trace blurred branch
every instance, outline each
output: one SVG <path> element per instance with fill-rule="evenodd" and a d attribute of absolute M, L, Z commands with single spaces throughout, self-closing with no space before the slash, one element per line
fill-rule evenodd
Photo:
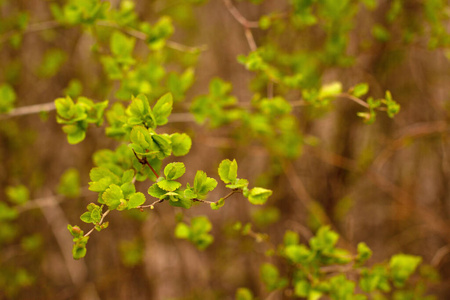
<path fill-rule="evenodd" d="M 113 22 L 107 21 L 101 21 L 101 20 L 96 22 L 97 25 L 105 27 L 114 28 L 122 31 L 127 34 L 140 40 L 146 41 L 148 39 L 148 35 L 145 33 L 129 27 L 124 28 Z M 196 47 L 192 47 L 181 44 L 180 43 L 168 40 L 166 43 L 166 47 L 182 52 L 186 52 L 191 53 L 199 51 L 206 51 L 208 46 L 204 45 Z"/>
<path fill-rule="evenodd" d="M 437 251 L 432 259 L 430 264 L 435 267 L 438 267 L 445 256 L 449 254 L 450 252 L 450 246 L 446 245 L 447 246 L 442 247 Z"/>
<path fill-rule="evenodd" d="M 41 205 L 40 208 L 51 229 L 60 249 L 71 279 L 75 286 L 80 287 L 86 279 L 87 275 L 87 267 L 83 261 L 79 262 L 72 259 L 71 250 L 72 239 L 66 228 L 69 222 L 64 212 L 57 201 L 57 196 L 50 196 L 45 198 L 47 203 L 51 205 L 42 205 L 42 202 L 34 202 L 38 205 Z"/>
<path fill-rule="evenodd" d="M 1 36 L 0 37 L 0 44 L 4 43 L 5 42 L 16 34 L 21 33 L 25 34 L 30 33 L 42 31 L 52 29 L 54 29 L 62 26 L 60 23 L 55 20 L 50 20 L 52 21 L 45 21 L 28 24 L 27 28 L 24 30 L 12 30 L 5 33 Z"/>
<path fill-rule="evenodd" d="M 226 7 L 235 20 L 237 21 L 244 27 L 245 35 L 251 51 L 255 51 L 257 50 L 257 46 L 252 33 L 251 28 L 256 28 L 260 27 L 258 22 L 253 22 L 249 21 L 244 17 L 242 15 L 233 4 L 231 0 L 223 0 L 224 3 Z"/>
<path fill-rule="evenodd" d="M 373 163 L 373 169 L 380 170 L 389 158 L 397 151 L 406 146 L 406 141 L 409 139 L 423 137 L 429 135 L 448 132 L 450 131 L 450 128 L 446 121 L 438 121 L 434 122 L 430 122 L 414 124 L 407 127 L 401 131 L 397 138 L 387 145 L 375 159 Z"/>
<path fill-rule="evenodd" d="M 56 109 L 53 101 L 52 102 L 27 106 L 17 108 L 5 114 L 1 114 L 0 116 L 0 120 L 4 120 L 13 117 L 26 115 L 52 111 Z"/>
<path fill-rule="evenodd" d="M 110 210 L 109 209 L 104 212 L 106 213 L 103 213 L 101 219 L 97 225 L 98 226 L 102 225 L 105 218 L 110 212 Z M 90 231 L 85 234 L 84 237 L 87 237 L 88 236 L 94 231 L 96 227 L 93 227 Z"/>

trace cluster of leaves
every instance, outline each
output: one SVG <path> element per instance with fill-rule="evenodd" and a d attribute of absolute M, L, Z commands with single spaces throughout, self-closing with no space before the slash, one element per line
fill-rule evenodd
<path fill-rule="evenodd" d="M 97 203 L 90 203 L 87 207 L 87 211 L 81 215 L 81 220 L 86 223 L 93 224 L 95 230 L 100 231 L 108 227 L 109 223 L 103 221 L 107 214 L 114 210 L 120 211 L 141 208 L 146 201 L 145 194 L 136 191 L 135 180 L 143 181 L 147 179 L 155 181 L 148 189 L 148 194 L 157 199 L 155 204 L 165 201 L 176 207 L 190 208 L 195 201 L 202 202 L 217 185 L 217 181 L 213 178 L 208 177 L 205 172 L 198 170 L 191 186 L 188 182 L 184 188 L 178 180 L 186 171 L 185 165 L 180 162 L 174 162 L 166 165 L 163 172 L 165 176 L 159 176 L 158 171 L 164 159 L 171 155 L 178 156 L 186 155 L 189 151 L 192 143 L 190 137 L 184 133 L 162 134 L 156 133 L 157 127 L 166 124 L 172 111 L 173 103 L 171 94 L 164 94 L 152 108 L 146 96 L 140 95 L 132 98 L 131 102 L 127 108 L 118 103 L 106 113 L 109 125 L 106 129 L 107 134 L 128 144 L 123 144 L 117 148 L 115 152 L 108 150 L 100 150 L 94 156 L 95 166 L 90 172 L 89 190 L 99 193 Z M 264 204 L 273 192 L 259 187 L 248 189 L 249 180 L 237 178 L 237 161 L 223 160 L 220 165 L 218 171 L 220 178 L 233 193 L 240 191 L 253 204 Z M 98 109 L 84 110 L 86 101 L 82 96 L 75 105 L 69 97 L 55 100 L 58 114 L 58 120 L 62 120 L 61 116 L 65 116 L 64 121 L 72 122 L 70 126 L 75 122 L 86 122 L 90 120 L 87 116 L 95 113 L 98 118 L 96 122 L 101 124 L 102 120 Z M 69 225 L 69 229 L 74 239 L 73 257 L 77 259 L 84 257 L 89 236 L 78 227 Z M 215 202 L 209 202 L 214 210 L 223 206 L 225 197 Z M 153 208 L 153 204 L 146 206 Z"/>
<path fill-rule="evenodd" d="M 63 98 L 59 98 L 55 100 L 55 104 L 57 111 L 57 123 L 64 124 L 63 130 L 67 135 L 68 142 L 71 144 L 77 144 L 85 139 L 87 127 L 90 123 L 95 124 L 98 126 L 102 125 L 103 121 L 103 114 L 105 109 L 108 105 L 108 101 L 106 101 L 95 103 L 91 100 L 85 97 L 79 97 L 75 104 L 69 96 Z"/>
<path fill-rule="evenodd" d="M 265 263 L 261 265 L 260 270 L 261 279 L 264 283 L 268 291 L 290 289 L 295 296 L 312 300 L 327 296 L 333 299 L 387 299 L 391 296 L 395 299 L 435 299 L 431 296 L 427 296 L 424 288 L 426 283 L 435 281 L 438 277 L 435 271 L 427 265 L 422 265 L 418 279 L 413 281 L 409 278 L 415 273 L 422 261 L 421 257 L 403 254 L 393 255 L 388 262 L 372 265 L 371 267 L 365 266 L 373 253 L 365 243 L 358 243 L 357 248 L 357 254 L 353 255 L 348 251 L 336 246 L 339 235 L 326 226 L 320 228 L 314 237 L 309 240 L 308 244 L 300 243 L 298 234 L 290 231 L 285 232 L 284 241 L 274 253 L 288 263 L 290 269 L 288 277 L 282 275 L 278 268 L 273 263 Z M 236 294 L 236 299 L 254 299 L 252 292 L 245 288 L 240 288 Z"/>

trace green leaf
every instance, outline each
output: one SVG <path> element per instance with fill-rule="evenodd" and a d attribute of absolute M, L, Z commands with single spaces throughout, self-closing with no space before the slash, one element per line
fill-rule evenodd
<path fill-rule="evenodd" d="M 286 247 L 292 245 L 297 245 L 299 242 L 299 237 L 298 233 L 297 233 L 293 231 L 287 230 L 285 233 L 283 240 L 283 242 Z"/>
<path fill-rule="evenodd" d="M 243 189 L 247 187 L 249 183 L 248 180 L 244 179 L 237 179 L 231 184 L 226 185 L 227 188 L 234 189 Z"/>
<path fill-rule="evenodd" d="M 252 293 L 249 289 L 245 288 L 238 288 L 236 292 L 235 299 L 236 300 L 253 300 L 254 298 L 253 294 Z"/>
<path fill-rule="evenodd" d="M 312 250 L 320 250 L 322 251 L 327 250 L 331 250 L 336 244 L 339 238 L 339 235 L 335 232 L 330 229 L 329 226 L 324 226 L 320 228 L 319 229 L 315 237 L 311 238 L 309 242 L 310 245 Z"/>
<path fill-rule="evenodd" d="M 84 233 L 80 228 L 79 226 L 73 226 L 69 224 L 68 223 L 67 228 L 73 237 L 76 238 L 82 237 L 84 234 Z"/>
<path fill-rule="evenodd" d="M 50 49 L 45 53 L 40 66 L 39 67 L 38 72 L 39 76 L 46 78 L 51 77 L 52 77 L 57 74 L 63 64 L 67 59 L 67 53 L 64 51 L 60 49 Z"/>
<path fill-rule="evenodd" d="M 128 209 L 132 209 L 137 207 L 145 203 L 146 199 L 143 193 L 138 192 L 130 196 L 127 207 Z"/>
<path fill-rule="evenodd" d="M 178 223 L 175 229 L 175 235 L 177 238 L 184 239 L 188 239 L 190 235 L 190 229 L 188 225 L 184 223 Z"/>
<path fill-rule="evenodd" d="M 310 290 L 311 287 L 308 281 L 306 280 L 301 280 L 297 282 L 296 281 L 294 288 L 294 292 L 296 296 L 300 297 L 304 297 L 304 298 L 308 297 Z"/>
<path fill-rule="evenodd" d="M 248 198 L 249 202 L 255 205 L 261 205 L 265 203 L 267 201 L 268 197 L 272 195 L 272 191 L 270 190 L 258 187 L 252 188 L 249 192 Z"/>
<path fill-rule="evenodd" d="M 83 236 L 76 239 L 74 239 L 74 243 L 72 251 L 73 257 L 73 258 L 77 260 L 83 258 L 86 254 L 87 250 L 86 249 L 86 245 L 88 241 L 89 237 L 89 236 L 83 237 L 85 236 Z"/>
<path fill-rule="evenodd" d="M 111 184 L 105 191 L 102 195 L 102 198 L 104 202 L 109 208 L 110 210 L 114 210 L 115 209 L 120 205 L 121 201 L 124 197 L 123 193 L 119 186 L 115 184 Z"/>
<path fill-rule="evenodd" d="M 231 161 L 228 159 L 221 161 L 218 171 L 220 177 L 223 182 L 227 184 L 235 181 L 237 177 L 237 168 L 238 168 L 236 160 Z"/>
<path fill-rule="evenodd" d="M 14 208 L 9 206 L 4 202 L 0 202 L 0 221 L 11 221 L 17 218 L 19 214 L 19 212 Z"/>
<path fill-rule="evenodd" d="M 185 173 L 186 169 L 184 163 L 180 162 L 173 162 L 175 163 L 170 163 L 165 167 L 164 172 L 165 175 L 167 180 L 173 180 L 177 179 L 183 175 Z"/>
<path fill-rule="evenodd" d="M 169 180 L 165 180 L 165 179 L 156 183 L 158 187 L 166 191 L 170 192 L 174 191 L 180 187 L 181 185 L 182 184 L 176 181 Z"/>
<path fill-rule="evenodd" d="M 136 192 L 136 190 L 135 185 L 131 182 L 127 182 L 123 184 L 120 187 L 124 195 L 124 198 L 128 198 L 128 197 Z"/>
<path fill-rule="evenodd" d="M 273 265 L 269 263 L 265 263 L 260 267 L 260 272 L 261 278 L 264 283 L 269 291 L 272 291 L 286 286 L 288 282 L 285 278 L 280 278 L 278 269 Z"/>
<path fill-rule="evenodd" d="M 152 196 L 153 197 L 160 199 L 163 199 L 165 194 L 168 192 L 160 188 L 157 184 L 158 183 L 154 183 L 153 185 L 149 187 L 148 192 L 148 194 Z"/>
<path fill-rule="evenodd" d="M 128 170 L 127 170 L 123 173 L 121 182 L 123 183 L 127 183 L 132 181 L 135 174 L 134 170 L 130 169 Z"/>
<path fill-rule="evenodd" d="M 120 184 L 120 180 L 118 176 L 113 173 L 108 169 L 104 167 L 96 167 L 92 169 L 91 168 L 90 175 L 91 182 L 89 182 L 89 190 L 96 192 L 102 192 L 108 188 L 112 183 L 116 184 Z"/>
<path fill-rule="evenodd" d="M 290 259 L 293 263 L 300 264 L 306 264 L 311 258 L 311 252 L 306 246 L 302 244 L 300 245 L 295 245 L 294 244 L 287 246 L 285 249 L 285 253 L 286 257 Z"/>
<path fill-rule="evenodd" d="M 392 256 L 390 260 L 389 265 L 391 272 L 391 277 L 396 287 L 400 288 L 404 286 L 406 281 L 414 272 L 419 264 L 421 263 L 422 259 L 421 257 L 417 256 L 402 254 L 398 254 L 393 256 Z"/>
<path fill-rule="evenodd" d="M 182 134 L 178 133 L 175 133 L 170 136 L 171 140 L 173 155 L 176 156 L 182 156 L 186 155 L 189 151 L 191 147 L 192 143 L 191 139 L 187 134 L 183 133 Z"/>
<path fill-rule="evenodd" d="M 356 261 L 360 264 L 361 264 L 368 260 L 372 255 L 372 251 L 371 250 L 365 243 L 361 242 L 357 244 L 357 250 L 358 256 L 357 254 Z"/>
<path fill-rule="evenodd" d="M 111 34 L 110 44 L 110 48 L 113 55 L 119 58 L 130 59 L 132 59 L 131 58 L 135 43 L 135 38 L 131 37 L 129 37 L 119 31 L 114 31 L 112 35 Z"/>
<path fill-rule="evenodd" d="M 29 191 L 27 187 L 23 185 L 19 185 L 17 186 L 10 186 L 6 187 L 6 194 L 8 198 L 9 201 L 15 204 L 20 205 L 25 204 L 29 199 Z"/>
<path fill-rule="evenodd" d="M 206 173 L 202 171 L 198 170 L 196 174 L 194 181 L 194 192 L 199 196 L 204 196 L 214 189 L 217 185 L 217 181 L 213 178 L 208 177 Z"/>
<path fill-rule="evenodd" d="M 215 210 L 219 210 L 218 209 L 224 206 L 225 200 L 224 198 L 220 198 L 217 202 L 213 203 L 210 204 L 211 209 Z"/>
<path fill-rule="evenodd" d="M 168 156 L 171 155 L 172 150 L 170 138 L 166 135 L 162 134 L 158 135 L 159 134 L 155 134 L 151 136 L 153 140 L 159 149 L 160 153 L 157 157 L 162 160 L 163 159 Z"/>
<path fill-rule="evenodd" d="M 68 142 L 71 144 L 77 144 L 84 140 L 86 135 L 86 133 L 85 128 L 83 128 L 77 124 L 75 125 L 66 125 L 62 127 L 63 130 L 67 135 Z"/>
<path fill-rule="evenodd" d="M 74 198 L 79 196 L 80 192 L 80 178 L 78 170 L 74 168 L 73 168 L 66 170 L 62 176 L 61 176 L 58 187 L 58 193 L 67 197 Z"/>
<path fill-rule="evenodd" d="M 13 105 L 16 99 L 16 94 L 13 89 L 9 84 L 5 83 L 0 85 L 0 113 L 6 113 L 13 109 Z"/>
<path fill-rule="evenodd" d="M 351 90 L 352 95 L 359 98 L 359 97 L 363 96 L 368 93 L 369 89 L 369 87 L 367 83 L 361 83 L 357 85 Z"/>
<path fill-rule="evenodd" d="M 338 95 L 342 92 L 342 84 L 339 82 L 333 82 L 322 86 L 320 89 L 318 98 L 321 99 L 327 98 L 334 97 Z"/>
<path fill-rule="evenodd" d="M 153 108 L 153 113 L 155 117 L 156 123 L 158 125 L 163 125 L 167 123 L 168 121 L 168 116 L 171 114 L 173 106 L 173 99 L 172 94 L 168 93 L 164 95 L 163 95 L 157 102 Z"/>

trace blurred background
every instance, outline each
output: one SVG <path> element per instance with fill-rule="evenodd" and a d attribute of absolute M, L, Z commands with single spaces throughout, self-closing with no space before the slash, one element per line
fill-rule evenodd
<path fill-rule="evenodd" d="M 269 245 L 233 231 L 235 221 L 252 222 L 254 231 L 269 234 L 271 244 L 281 243 L 286 229 L 297 231 L 304 242 L 311 237 L 320 224 L 329 224 L 341 235 L 340 246 L 355 252 L 356 243 L 363 241 L 374 251 L 371 263 L 386 261 L 394 253 L 407 253 L 422 256 L 425 263 L 436 266 L 442 281 L 429 289 L 441 299 L 450 299 L 450 175 L 449 104 L 450 80 L 449 23 L 450 7 L 448 2 L 436 0 L 343 1 L 335 14 L 305 1 L 162 1 L 109 1 L 112 9 L 126 12 L 126 5 L 132 5 L 139 20 L 154 24 L 163 16 L 170 16 L 175 30 L 163 49 L 150 49 L 141 41 L 135 42 L 136 61 L 153 90 L 144 90 L 153 99 L 164 91 L 178 92 L 173 115 L 160 132 L 186 132 L 192 137 L 193 145 L 189 155 L 176 160 L 186 164 L 185 182 L 192 182 L 197 170 L 203 170 L 216 179 L 218 163 L 224 158 L 237 159 L 239 177 L 248 178 L 251 184 L 273 189 L 273 194 L 264 207 L 251 206 L 241 195 L 233 195 L 220 210 L 212 211 L 208 205 L 198 205 L 186 211 L 163 203 L 150 211 L 112 212 L 108 217 L 110 228 L 91 235 L 86 258 L 78 261 L 72 259 L 72 241 L 66 224 L 79 224 L 85 232 L 91 228 L 79 220 L 88 203 L 97 201 L 97 194 L 87 190 L 93 154 L 100 149 L 113 149 L 120 143 L 104 136 L 104 127 L 90 127 L 83 142 L 70 146 L 56 119 L 51 101 L 66 95 L 81 95 L 97 100 L 124 101 L 143 87 L 127 87 L 107 75 L 99 59 L 108 43 L 111 26 L 62 26 L 55 22 L 50 6 L 63 6 L 65 1 L 0 0 L 0 84 L 6 83 L 15 91 L 17 108 L 41 104 L 36 113 L 28 110 L 12 110 L 0 116 L 0 252 L 0 297 L 4 299 L 233 299 L 237 287 L 246 286 L 262 299 L 285 299 L 282 293 L 267 294 L 260 282 L 259 269 Z M 229 94 L 237 98 L 238 106 L 245 109 L 257 98 L 281 96 L 293 104 L 291 125 L 277 133 L 253 132 L 245 121 L 231 118 L 214 127 L 214 115 L 200 125 L 190 112 L 199 95 L 209 94 L 209 84 L 214 77 L 232 84 Z M 344 91 L 363 81 L 370 86 L 369 97 L 382 98 L 388 89 L 402 108 L 394 119 L 379 111 L 374 124 L 365 124 L 356 113 L 367 110 L 351 99 L 338 97 L 326 105 L 317 107 L 304 102 L 302 92 L 336 81 L 341 82 Z M 189 242 L 174 238 L 176 222 L 207 214 L 213 224 L 214 244 L 200 252 Z M 248 55 L 256 47 L 265 49 L 260 56 L 282 74 L 304 74 L 298 86 L 283 85 L 263 72 L 250 70 L 236 59 L 240 55 Z M 69 197 L 58 192 L 62 176 L 69 169 L 82 190 Z M 15 187 L 22 185 L 28 189 L 30 200 L 23 204 L 8 200 L 8 193 L 28 193 Z M 222 184 L 210 195 L 213 202 L 228 193 Z M 185 88 L 179 88 L 186 70 L 195 74 Z M 151 182 L 141 182 L 136 187 L 145 194 Z M 315 1 L 325 7 L 331 1 Z"/>

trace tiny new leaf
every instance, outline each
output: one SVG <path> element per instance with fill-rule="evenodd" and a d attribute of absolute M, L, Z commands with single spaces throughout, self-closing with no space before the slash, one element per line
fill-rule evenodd
<path fill-rule="evenodd" d="M 237 177 L 237 168 L 238 168 L 236 160 L 231 161 L 228 159 L 221 161 L 218 171 L 220 177 L 223 182 L 227 184 L 235 181 Z"/>

